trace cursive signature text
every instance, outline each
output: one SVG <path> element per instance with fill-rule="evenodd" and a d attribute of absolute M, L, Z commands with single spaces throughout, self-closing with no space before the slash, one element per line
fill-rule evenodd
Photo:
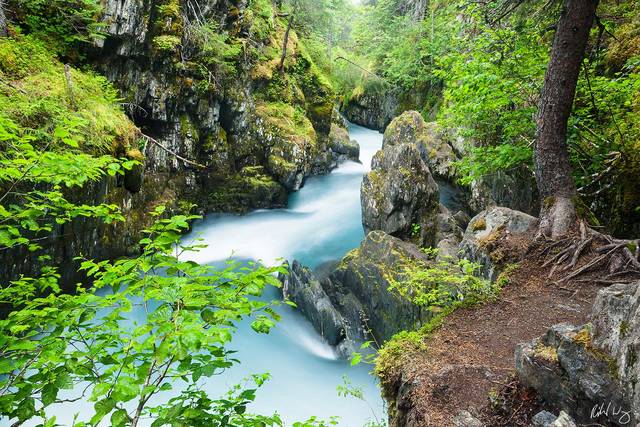
<path fill-rule="evenodd" d="M 617 418 L 617 422 L 621 425 L 625 425 L 631 422 L 631 411 L 624 411 L 622 406 L 618 406 L 610 402 L 604 402 L 599 404 L 594 405 L 591 411 L 591 419 L 595 419 L 604 416 L 610 419 L 613 418 Z"/>

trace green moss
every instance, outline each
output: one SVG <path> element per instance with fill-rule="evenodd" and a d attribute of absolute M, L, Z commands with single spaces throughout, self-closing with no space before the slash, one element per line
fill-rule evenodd
<path fill-rule="evenodd" d="M 623 338 L 628 334 L 630 325 L 629 324 L 627 321 L 622 321 L 620 324 L 619 329 L 620 337 Z"/>
<path fill-rule="evenodd" d="M 519 263 L 513 264 L 507 264 L 499 275 L 496 280 L 496 286 L 501 289 L 510 284 L 510 280 L 513 273 L 519 268 Z"/>
<path fill-rule="evenodd" d="M 473 222 L 473 223 L 471 227 L 474 232 L 477 231 L 486 230 L 486 219 L 484 218 L 480 218 Z"/>
<path fill-rule="evenodd" d="M 594 346 L 592 340 L 591 325 L 587 325 L 577 333 L 575 335 L 573 339 L 577 344 L 581 345 L 594 357 L 607 365 L 609 374 L 614 379 L 618 379 L 618 368 L 616 360 L 604 351 Z"/>
<path fill-rule="evenodd" d="M 252 0 L 246 13 L 245 19 L 250 25 L 250 32 L 260 40 L 264 40 L 268 38 L 274 27 L 274 11 L 272 3 L 270 0 Z"/>
<path fill-rule="evenodd" d="M 290 141 L 296 143 L 310 142 L 315 143 L 316 139 L 316 133 L 310 121 L 306 116 L 304 111 L 291 105 L 281 102 L 261 102 L 256 105 L 256 112 L 265 122 L 271 130 L 275 131 L 276 135 L 281 136 Z"/>
<path fill-rule="evenodd" d="M 153 27 L 154 33 L 158 35 L 170 35 L 182 37 L 184 30 L 184 22 L 182 16 L 179 0 L 167 0 L 158 2 L 156 10 L 157 14 Z"/>
<path fill-rule="evenodd" d="M 179 119 L 180 125 L 180 131 L 183 138 L 191 137 L 195 140 L 199 140 L 199 135 L 197 127 L 192 123 L 187 115 L 181 115 Z M 225 141 L 226 139 L 226 132 L 225 134 Z"/>
<path fill-rule="evenodd" d="M 216 190 L 209 195 L 209 202 L 210 208 L 217 211 L 232 212 L 246 212 L 251 209 L 261 207 L 271 207 L 271 204 L 282 205 L 286 202 L 286 192 L 283 187 L 270 176 L 265 173 L 262 166 L 248 166 L 218 185 Z"/>
<path fill-rule="evenodd" d="M 557 351 L 554 347 L 548 346 L 538 343 L 534 350 L 534 355 L 539 358 L 551 363 L 558 363 L 558 355 Z"/>
<path fill-rule="evenodd" d="M 543 209 L 550 209 L 555 203 L 555 197 L 551 196 L 547 196 L 542 202 L 542 205 Z"/>
<path fill-rule="evenodd" d="M 136 148 L 139 135 L 139 131 L 124 114 L 119 104 L 120 98 L 119 94 L 105 78 L 89 72 L 70 68 L 70 84 L 66 81 L 64 66 L 43 43 L 31 37 L 19 35 L 13 38 L 9 37 L 0 38 L 0 79 L 5 83 L 0 85 L 0 113 L 34 136 L 37 141 L 49 141 L 57 127 L 67 128 L 80 143 L 80 149 L 94 153 L 107 153 L 121 155 L 129 148 Z"/>
<path fill-rule="evenodd" d="M 167 53 L 174 52 L 181 44 L 181 40 L 179 37 L 171 35 L 161 35 L 153 38 L 152 44 L 154 49 L 158 52 L 163 53 Z"/>

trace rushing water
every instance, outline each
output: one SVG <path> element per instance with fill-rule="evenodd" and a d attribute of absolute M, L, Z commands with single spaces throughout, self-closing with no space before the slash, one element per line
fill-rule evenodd
<path fill-rule="evenodd" d="M 192 256 L 194 260 L 203 263 L 213 263 L 230 258 L 261 260 L 264 264 L 272 265 L 280 259 L 297 260 L 310 267 L 315 267 L 327 261 L 341 258 L 348 251 L 358 246 L 364 236 L 361 222 L 360 185 L 364 172 L 369 170 L 372 156 L 381 146 L 382 134 L 356 125 L 350 125 L 350 136 L 360 144 L 360 158 L 362 163 L 345 162 L 328 175 L 309 178 L 301 190 L 291 195 L 287 209 L 257 211 L 244 216 L 224 215 L 210 215 L 194 226 L 193 232 L 184 238 L 201 237 L 210 247 Z M 377 384 L 366 365 L 351 367 L 348 361 L 339 359 L 302 315 L 289 307 L 282 307 L 279 311 L 283 317 L 269 335 L 257 335 L 246 323 L 241 326 L 231 345 L 242 362 L 220 377 L 212 379 L 208 388 L 212 395 L 218 395 L 250 374 L 269 372 L 273 377 L 259 392 L 251 411 L 267 414 L 277 411 L 288 424 L 295 420 L 304 420 L 314 415 L 327 419 L 331 416 L 340 416 L 340 426 L 359 427 L 372 418 L 384 419 L 383 404 Z M 347 376 L 354 385 L 362 388 L 366 401 L 338 396 L 336 387 L 343 383 L 343 376 Z"/>
<path fill-rule="evenodd" d="M 257 334 L 250 328 L 248 320 L 241 324 L 230 346 L 242 362 L 221 375 L 210 378 L 204 386 L 211 397 L 220 397 L 234 385 L 239 383 L 252 374 L 270 373 L 272 377 L 258 392 L 256 401 L 250 408 L 251 412 L 269 415 L 278 412 L 288 426 L 294 421 L 303 421 L 314 415 L 326 420 L 333 416 L 340 416 L 340 426 L 359 427 L 371 420 L 384 418 L 383 402 L 375 380 L 366 364 L 351 367 L 349 361 L 338 359 L 331 347 L 327 345 L 303 316 L 288 306 L 277 308 L 282 318 L 268 336 Z M 364 236 L 362 227 L 359 189 L 364 172 L 369 169 L 372 156 L 381 146 L 382 134 L 354 125 L 350 125 L 350 135 L 360 143 L 362 164 L 354 162 L 345 162 L 328 175 L 309 178 L 302 189 L 290 196 L 288 209 L 257 211 L 244 216 L 228 215 L 210 215 L 195 225 L 193 231 L 183 238 L 187 241 L 199 236 L 210 246 L 191 256 L 194 261 L 215 264 L 233 257 L 242 260 L 258 260 L 267 265 L 274 265 L 282 259 L 297 259 L 307 266 L 315 267 L 329 260 L 339 259 L 351 249 L 357 247 Z M 47 411 L 50 416 L 55 415 L 59 425 L 71 425 L 75 413 L 79 414 L 79 419 L 87 419 L 87 406 L 94 403 L 80 401 L 51 406 Z M 345 375 L 354 386 L 362 388 L 365 401 L 349 397 L 339 397 L 336 388 L 342 383 Z M 133 312 L 130 320 L 144 321 L 144 314 Z M 78 390 L 61 393 L 61 398 L 70 398 L 76 395 Z M 155 403 L 165 401 L 169 395 L 157 396 Z M 268 298 L 278 299 L 277 292 L 273 289 Z M 150 425 L 150 420 L 143 420 L 140 425 Z M 34 420 L 24 426 L 37 425 Z M 6 420 L 0 419 L 0 426 Z M 109 424 L 107 419 L 101 425 Z"/>

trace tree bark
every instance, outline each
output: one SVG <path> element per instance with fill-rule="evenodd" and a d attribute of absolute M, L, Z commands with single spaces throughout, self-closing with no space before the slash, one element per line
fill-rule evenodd
<path fill-rule="evenodd" d="M 295 9 L 291 14 L 289 18 L 287 28 L 284 37 L 282 48 L 282 52 L 279 66 L 279 70 L 282 75 L 284 72 L 285 61 L 287 52 L 287 48 L 289 37 L 290 32 L 292 27 L 295 14 Z"/>
<path fill-rule="evenodd" d="M 0 37 L 4 37 L 8 35 L 7 22 L 5 12 L 5 0 L 0 0 Z"/>
<path fill-rule="evenodd" d="M 537 122 L 537 142 L 535 150 L 535 167 L 536 179 L 542 202 L 539 232 L 545 236 L 556 237 L 567 233 L 576 220 L 575 199 L 577 193 L 572 174 L 566 140 L 568 120 L 571 113 L 579 74 L 599 0 L 565 0 L 555 35 L 549 63 L 546 73 L 540 101 Z"/>

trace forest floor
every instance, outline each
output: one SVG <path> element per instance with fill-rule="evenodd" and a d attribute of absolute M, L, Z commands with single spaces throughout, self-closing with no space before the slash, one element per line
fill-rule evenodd
<path fill-rule="evenodd" d="M 415 406 L 410 417 L 420 426 L 450 426 L 454 417 L 462 410 L 466 410 L 490 426 L 527 426 L 532 415 L 540 410 L 535 393 L 524 389 L 514 380 L 515 364 L 514 352 L 518 344 L 529 341 L 545 333 L 552 325 L 563 322 L 578 325 L 587 323 L 597 291 L 603 287 L 583 277 L 558 284 L 556 280 L 568 272 L 557 273 L 548 278 L 551 267 L 543 266 L 545 258 L 540 249 L 531 247 L 532 235 L 524 235 L 516 240 L 497 242 L 496 247 L 513 260 L 519 260 L 519 267 L 509 275 L 509 281 L 496 300 L 468 308 L 458 309 L 446 318 L 441 327 L 428 338 L 425 351 L 413 355 L 410 368 L 405 364 L 402 377 L 415 385 L 408 398 Z M 591 254 L 587 252 L 578 267 L 589 261 Z"/>

